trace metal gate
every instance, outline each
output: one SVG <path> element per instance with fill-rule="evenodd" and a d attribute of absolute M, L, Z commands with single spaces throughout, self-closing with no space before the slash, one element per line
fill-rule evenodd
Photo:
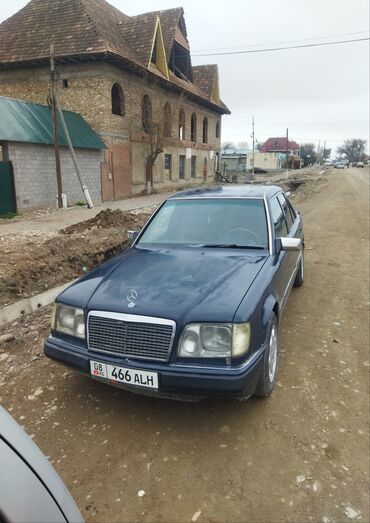
<path fill-rule="evenodd" d="M 16 212 L 15 194 L 14 185 L 13 171 L 11 162 L 0 161 L 0 216 L 5 215 Z"/>

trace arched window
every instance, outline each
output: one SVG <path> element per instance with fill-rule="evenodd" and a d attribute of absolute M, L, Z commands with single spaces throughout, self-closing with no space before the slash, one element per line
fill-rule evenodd
<path fill-rule="evenodd" d="M 115 83 L 112 87 L 111 94 L 112 110 L 112 114 L 122 116 L 126 115 L 125 114 L 125 105 L 124 94 L 122 88 L 119 83 Z"/>
<path fill-rule="evenodd" d="M 196 142 L 197 138 L 197 118 L 195 113 L 194 112 L 191 116 L 191 141 Z"/>
<path fill-rule="evenodd" d="M 206 116 L 203 120 L 203 143 L 208 143 L 208 120 Z"/>
<path fill-rule="evenodd" d="M 171 137 L 172 133 L 172 114 L 171 107 L 168 102 L 164 105 L 163 114 L 163 133 L 165 137 Z"/>
<path fill-rule="evenodd" d="M 150 98 L 148 95 L 144 95 L 144 96 L 142 100 L 142 127 L 145 133 L 149 133 L 151 129 L 152 121 L 152 106 Z"/>
<path fill-rule="evenodd" d="M 179 120 L 178 133 L 178 137 L 180 140 L 184 140 L 185 138 L 185 113 L 183 109 L 181 109 L 179 113 Z"/>
<path fill-rule="evenodd" d="M 216 124 L 216 129 L 215 134 L 216 138 L 220 138 L 220 123 L 219 120 Z"/>

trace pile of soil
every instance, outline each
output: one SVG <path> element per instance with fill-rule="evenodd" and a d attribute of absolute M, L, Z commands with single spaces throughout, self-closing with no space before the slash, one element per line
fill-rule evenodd
<path fill-rule="evenodd" d="M 151 213 L 146 209 L 136 213 L 108 210 L 103 211 L 94 218 L 76 224 L 48 238 L 37 236 L 2 237 L 1 246 L 6 254 L 0 261 L 0 307 L 5 306 L 22 299 L 32 296 L 81 276 L 101 263 L 122 252 L 128 247 L 127 236 L 127 231 L 131 229 L 138 230 L 144 225 Z"/>
<path fill-rule="evenodd" d="M 60 233 L 68 235 L 72 234 L 81 233 L 91 230 L 114 228 L 119 228 L 127 230 L 134 229 L 142 225 L 142 216 L 145 215 L 149 217 L 150 213 L 143 211 L 140 215 L 130 212 L 124 212 L 118 209 L 115 210 L 107 209 L 102 211 L 94 217 L 90 219 L 70 226 L 60 231 Z"/>

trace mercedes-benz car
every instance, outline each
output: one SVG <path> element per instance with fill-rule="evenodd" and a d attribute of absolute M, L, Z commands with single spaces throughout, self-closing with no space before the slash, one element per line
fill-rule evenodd
<path fill-rule="evenodd" d="M 61 293 L 55 303 L 50 334 L 45 343 L 45 354 L 51 358 L 85 373 L 98 380 L 137 392 L 176 398 L 214 396 L 245 398 L 254 395 L 269 397 L 275 385 L 278 357 L 278 333 L 283 311 L 292 287 L 302 285 L 304 277 L 304 240 L 301 216 L 293 207 L 284 191 L 276 186 L 244 185 L 193 189 L 175 194 L 162 203 L 139 233 L 131 231 L 132 244 L 129 248 L 83 277 Z"/>

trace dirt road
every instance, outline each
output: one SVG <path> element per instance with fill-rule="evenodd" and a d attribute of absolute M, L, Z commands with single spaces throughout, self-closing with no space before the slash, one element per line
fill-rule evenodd
<path fill-rule="evenodd" d="M 245 403 L 209 400 L 193 405 L 141 397 L 93 382 L 44 358 L 41 353 L 42 339 L 47 329 L 47 312 L 21 320 L 12 332 L 26 341 L 21 344 L 16 340 L 0 347 L 0 401 L 26 429 L 53 463 L 71 491 L 87 521 L 92 522 L 247 522 L 314 522 L 369 521 L 368 469 L 369 381 L 368 345 L 369 267 L 369 174 L 367 170 L 339 171 L 329 177 L 327 186 L 300 204 L 306 231 L 306 279 L 304 287 L 293 291 L 280 330 L 280 365 L 277 390 L 268 401 L 252 399 Z"/>

